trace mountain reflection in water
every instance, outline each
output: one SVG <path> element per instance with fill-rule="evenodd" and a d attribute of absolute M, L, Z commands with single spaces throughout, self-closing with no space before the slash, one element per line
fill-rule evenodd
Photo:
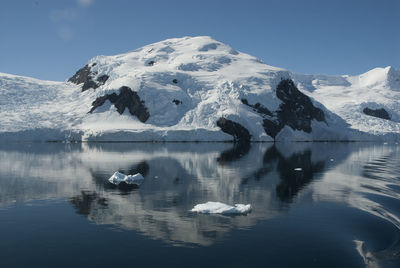
<path fill-rule="evenodd" d="M 359 210 L 380 218 L 393 226 L 396 236 L 383 247 L 369 247 L 368 236 L 362 232 L 363 228 L 353 230 L 354 249 L 360 254 L 366 264 L 375 264 L 382 260 L 395 260 L 399 258 L 400 212 L 398 208 L 400 197 L 400 148 L 374 144 L 320 143 L 234 144 L 218 143 L 146 144 L 26 144 L 0 146 L 0 208 L 9 209 L 14 204 L 22 204 L 37 200 L 66 199 L 76 212 L 97 225 L 110 225 L 123 230 L 134 230 L 149 238 L 180 246 L 208 246 L 224 239 L 234 229 L 250 229 L 260 222 L 284 216 L 301 204 L 334 203 Z M 229 204 L 243 203 L 252 205 L 253 211 L 245 216 L 200 215 L 188 212 L 194 205 L 208 201 L 217 201 Z M 140 187 L 124 189 L 111 185 L 107 180 L 116 170 L 131 175 L 139 172 L 146 178 Z"/>

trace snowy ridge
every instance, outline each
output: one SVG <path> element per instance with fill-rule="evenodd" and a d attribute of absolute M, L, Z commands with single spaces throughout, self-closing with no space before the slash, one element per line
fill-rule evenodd
<path fill-rule="evenodd" d="M 293 141 L 310 140 L 354 140 L 399 139 L 400 127 L 400 72 L 391 67 L 374 69 L 359 76 L 300 75 L 280 68 L 270 66 L 247 54 L 239 52 L 228 46 L 209 37 L 200 36 L 170 39 L 143 47 L 131 52 L 113 56 L 98 56 L 90 60 L 82 72 L 69 82 L 51 82 L 0 73 L 0 140 L 60 140 L 105 141 L 227 141 L 235 138 L 216 124 L 219 119 L 224 118 L 241 126 L 248 131 L 252 141 L 289 140 Z M 275 90 L 284 79 L 292 79 L 299 90 L 310 98 L 313 106 L 324 111 L 323 121 L 303 118 L 297 120 L 310 120 L 311 132 L 282 123 L 275 138 L 266 132 L 265 120 L 275 123 L 280 120 L 277 116 L 283 103 Z M 390 121 L 364 114 L 364 108 L 383 109 L 390 115 Z M 130 111 L 137 109 L 139 102 L 150 116 L 140 119 Z M 121 87 L 126 87 L 135 99 L 135 106 L 122 97 Z M 255 107 L 260 106 L 269 110 L 269 114 Z"/>
<path fill-rule="evenodd" d="M 346 121 L 353 128 L 368 133 L 379 136 L 387 136 L 388 139 L 399 139 L 394 137 L 400 133 L 400 72 L 389 66 L 385 68 L 376 68 L 357 76 L 339 76 L 301 75 L 293 74 L 293 79 L 298 82 L 298 87 L 302 89 L 304 93 L 318 101 L 331 111 L 335 113 Z M 386 120 L 379 118 L 366 115 L 363 111 L 367 107 L 371 109 L 385 109 L 390 116 L 391 120 Z"/>

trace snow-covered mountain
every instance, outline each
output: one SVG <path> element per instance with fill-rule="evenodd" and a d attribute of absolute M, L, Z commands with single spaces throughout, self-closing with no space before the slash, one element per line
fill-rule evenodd
<path fill-rule="evenodd" d="M 72 140 L 95 141 L 216 141 L 237 140 L 241 141 L 306 140 L 398 140 L 400 136 L 400 72 L 391 67 L 377 68 L 358 76 L 301 75 L 279 68 L 267 65 L 255 57 L 239 52 L 228 46 L 209 37 L 202 36 L 171 39 L 149 45 L 128 53 L 112 56 L 96 56 L 66 82 L 53 82 L 0 73 L 0 140 Z"/>

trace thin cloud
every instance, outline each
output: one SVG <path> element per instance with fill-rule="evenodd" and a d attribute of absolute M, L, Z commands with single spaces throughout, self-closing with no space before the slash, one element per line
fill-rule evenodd
<path fill-rule="evenodd" d="M 78 13 L 76 9 L 69 8 L 71 9 L 52 10 L 50 14 L 50 18 L 52 21 L 57 23 L 75 21 L 78 17 Z"/>
<path fill-rule="evenodd" d="M 62 26 L 64 27 L 59 28 L 58 33 L 59 36 L 62 40 L 67 41 L 72 40 L 74 36 L 74 32 L 71 28 L 67 26 Z"/>
<path fill-rule="evenodd" d="M 50 20 L 56 25 L 57 29 L 57 33 L 60 38 L 64 41 L 69 41 L 73 39 L 75 34 L 74 30 L 72 26 L 76 25 L 82 18 L 83 14 L 85 13 L 84 9 L 89 7 L 94 4 L 95 0 L 76 0 L 77 6 L 69 8 L 59 9 L 52 10 L 49 15 Z"/>
<path fill-rule="evenodd" d="M 88 7 L 92 5 L 93 3 L 94 5 L 94 0 L 77 0 L 78 5 L 82 7 Z"/>

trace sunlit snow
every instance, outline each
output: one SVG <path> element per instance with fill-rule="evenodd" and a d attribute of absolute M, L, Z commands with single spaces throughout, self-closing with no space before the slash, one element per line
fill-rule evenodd
<path fill-rule="evenodd" d="M 400 72 L 391 67 L 377 68 L 358 76 L 302 75 L 268 65 L 254 57 L 237 51 L 227 45 L 205 36 L 170 39 L 143 47 L 127 53 L 113 56 L 97 56 L 87 63 L 98 76 L 106 75 L 110 78 L 98 88 L 81 91 L 81 86 L 68 82 L 54 82 L 0 73 L 0 140 L 79 141 L 230 141 L 233 137 L 223 132 L 215 123 L 221 116 L 240 124 L 250 131 L 252 141 L 272 141 L 263 128 L 261 115 L 242 103 L 240 99 L 245 99 L 251 104 L 259 103 L 274 112 L 281 103 L 274 92 L 281 79 L 292 78 L 299 90 L 311 98 L 314 105 L 324 111 L 326 122 L 312 121 L 312 132 L 295 131 L 289 127 L 282 128 L 275 140 L 305 141 L 314 140 L 398 140 L 400 131 Z M 121 86 L 127 86 L 136 92 L 148 110 L 150 117 L 144 124 L 126 111 L 120 115 L 109 101 L 91 113 L 92 102 L 97 98 L 117 91 Z M 361 111 L 367 107 L 373 109 L 383 108 L 392 116 L 390 121 L 366 115 Z"/>

